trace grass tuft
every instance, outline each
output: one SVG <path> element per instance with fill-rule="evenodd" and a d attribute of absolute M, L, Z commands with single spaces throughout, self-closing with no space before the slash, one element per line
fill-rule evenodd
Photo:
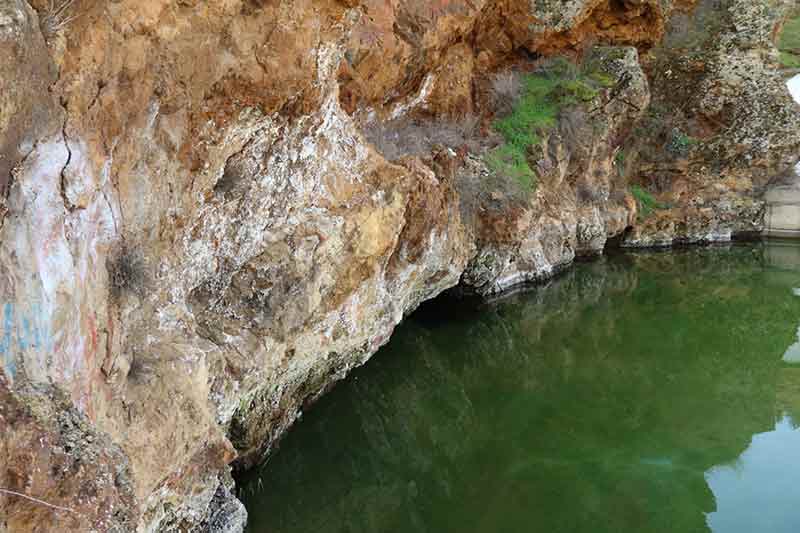
<path fill-rule="evenodd" d="M 536 181 L 536 176 L 528 163 L 525 153 L 521 151 L 511 144 L 502 144 L 502 145 L 490 151 L 486 157 L 486 161 L 491 171 L 497 175 L 501 175 L 515 180 L 525 191 L 533 191 Z"/>
<path fill-rule="evenodd" d="M 515 179 L 526 191 L 535 189 L 537 175 L 529 163 L 529 156 L 533 147 L 542 142 L 542 134 L 557 126 L 559 114 L 563 108 L 588 103 L 596 97 L 601 87 L 608 87 L 614 84 L 614 80 L 607 74 L 600 71 L 583 72 L 575 65 L 564 59 L 556 59 L 540 71 L 522 76 L 522 89 L 510 112 L 494 122 L 494 129 L 502 136 L 504 143 L 490 151 L 486 157 L 487 164 L 494 173 Z"/>
<path fill-rule="evenodd" d="M 640 185 L 633 185 L 629 188 L 631 193 L 634 197 L 637 203 L 639 211 L 638 215 L 640 220 L 649 217 L 656 209 L 665 209 L 665 206 L 656 200 L 652 195 L 652 194 L 645 190 Z"/>

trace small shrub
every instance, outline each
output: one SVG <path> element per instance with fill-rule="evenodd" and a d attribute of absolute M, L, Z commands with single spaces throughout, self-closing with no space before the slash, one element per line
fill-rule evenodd
<path fill-rule="evenodd" d="M 554 92 L 561 105 L 571 105 L 589 102 L 593 100 L 599 92 L 585 81 L 577 79 L 575 80 L 569 80 L 562 83 L 556 88 Z"/>
<path fill-rule="evenodd" d="M 619 149 L 616 153 L 614 158 L 614 162 L 617 167 L 620 168 L 624 166 L 626 157 L 625 156 L 625 152 L 623 149 Z"/>
<path fill-rule="evenodd" d="M 800 56 L 792 53 L 781 51 L 780 54 L 780 61 L 781 65 L 785 68 L 792 69 L 800 69 Z"/>
<path fill-rule="evenodd" d="M 655 210 L 665 208 L 665 206 L 657 201 L 650 193 L 638 185 L 633 185 L 629 188 L 637 203 L 639 211 L 638 215 L 640 219 L 648 218 Z"/>
<path fill-rule="evenodd" d="M 54 37 L 77 17 L 77 15 L 69 15 L 69 11 L 75 2 L 75 0 L 49 0 L 48 4 L 41 15 L 40 22 L 40 27 L 45 40 L 50 41 Z"/>
<path fill-rule="evenodd" d="M 127 244 L 122 244 L 117 250 L 110 255 L 107 264 L 107 270 L 109 278 L 109 285 L 112 296 L 116 299 L 120 297 L 126 292 L 131 292 L 138 295 L 142 295 L 144 291 L 146 279 L 144 261 L 141 255 L 133 250 Z"/>
<path fill-rule="evenodd" d="M 674 154 L 680 156 L 686 156 L 692 147 L 698 143 L 698 140 L 688 135 L 678 128 L 674 128 L 671 133 L 667 149 Z"/>
<path fill-rule="evenodd" d="M 493 79 L 490 87 L 491 95 L 491 104 L 496 116 L 505 116 L 511 113 L 515 104 L 521 95 L 523 86 L 520 75 L 513 71 L 499 72 Z"/>
<path fill-rule="evenodd" d="M 627 158 L 625 150 L 620 147 L 614 155 L 614 166 L 617 172 L 617 175 L 623 177 L 626 173 L 626 162 Z"/>
<path fill-rule="evenodd" d="M 430 154 L 433 148 L 438 145 L 456 149 L 466 145 L 476 150 L 479 139 L 480 116 L 469 113 L 456 120 L 443 120 L 421 119 L 417 120 L 404 118 L 382 123 L 375 123 L 364 129 L 364 136 L 387 160 L 394 161 L 406 156 L 421 156 Z"/>
<path fill-rule="evenodd" d="M 599 71 L 594 71 L 588 74 L 589 78 L 596 83 L 601 86 L 607 88 L 613 87 L 617 82 L 615 78 L 609 74 L 605 72 L 597 70 Z"/>
<path fill-rule="evenodd" d="M 540 68 L 537 73 L 553 79 L 568 80 L 573 80 L 578 78 L 582 75 L 581 68 L 576 64 L 564 57 L 556 57 L 551 59 Z"/>
<path fill-rule="evenodd" d="M 497 175 L 501 175 L 514 180 L 527 191 L 532 191 L 534 187 L 536 179 L 536 175 L 528 163 L 526 154 L 510 144 L 502 144 L 489 152 L 485 158 L 487 165 L 491 171 Z"/>

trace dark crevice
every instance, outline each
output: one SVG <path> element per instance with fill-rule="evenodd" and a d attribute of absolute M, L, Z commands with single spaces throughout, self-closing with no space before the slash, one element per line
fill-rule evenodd
<path fill-rule="evenodd" d="M 457 322 L 471 319 L 484 312 L 487 300 L 467 290 L 462 284 L 456 286 L 446 290 L 437 296 L 421 303 L 416 310 L 409 314 L 404 320 L 418 321 L 430 327 L 434 327 L 452 322 Z"/>
<path fill-rule="evenodd" d="M 61 129 L 62 139 L 67 152 L 67 159 L 60 172 L 60 177 L 59 190 L 65 207 L 69 212 L 73 212 L 77 208 L 69 200 L 66 193 L 67 179 L 66 172 L 72 160 L 72 154 L 67 133 L 68 111 L 65 103 L 63 100 L 59 103 L 63 109 L 65 114 Z"/>
<path fill-rule="evenodd" d="M 627 226 L 623 231 L 607 239 L 604 248 L 603 253 L 605 254 L 611 251 L 621 249 L 624 242 L 633 230 L 633 226 Z"/>

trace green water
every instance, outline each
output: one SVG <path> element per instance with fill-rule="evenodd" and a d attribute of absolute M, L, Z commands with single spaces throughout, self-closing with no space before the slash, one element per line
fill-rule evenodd
<path fill-rule="evenodd" d="M 422 309 L 399 328 L 386 348 L 307 412 L 267 463 L 241 480 L 252 532 L 541 532 L 644 533 L 651 532 L 800 533 L 800 363 L 800 340 L 800 248 L 789 245 L 749 245 L 618 256 L 579 266 L 544 287 L 471 309 L 465 302 L 442 301 Z"/>

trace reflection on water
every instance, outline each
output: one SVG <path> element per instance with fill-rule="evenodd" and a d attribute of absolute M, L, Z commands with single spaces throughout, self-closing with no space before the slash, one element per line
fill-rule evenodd
<path fill-rule="evenodd" d="M 733 465 L 712 468 L 706 475 L 706 479 L 715 496 L 717 510 L 708 516 L 708 522 L 711 529 L 715 531 L 750 533 L 760 531 L 772 533 L 800 533 L 800 512 L 797 483 L 800 479 L 800 462 L 796 458 L 800 450 L 800 431 L 790 417 L 786 416 L 776 424 L 773 431 L 754 436 L 749 447 Z"/>
<path fill-rule="evenodd" d="M 619 256 L 578 267 L 547 286 L 470 312 L 459 303 L 441 303 L 412 317 L 376 357 L 321 401 L 289 435 L 272 461 L 240 482 L 254 532 L 612 532 L 616 533 L 681 532 L 796 531 L 800 511 L 785 502 L 800 501 L 800 486 L 777 476 L 800 479 L 800 449 L 790 419 L 800 420 L 800 367 L 782 361 L 787 348 L 798 342 L 800 269 L 792 258 L 800 256 L 760 245 Z"/>
<path fill-rule="evenodd" d="M 784 362 L 792 364 L 800 364 L 800 328 L 798 328 L 797 335 L 797 341 L 788 348 L 784 354 L 783 358 Z"/>
<path fill-rule="evenodd" d="M 800 103 L 800 75 L 797 75 L 788 80 L 787 85 L 790 93 L 796 102 Z"/>

